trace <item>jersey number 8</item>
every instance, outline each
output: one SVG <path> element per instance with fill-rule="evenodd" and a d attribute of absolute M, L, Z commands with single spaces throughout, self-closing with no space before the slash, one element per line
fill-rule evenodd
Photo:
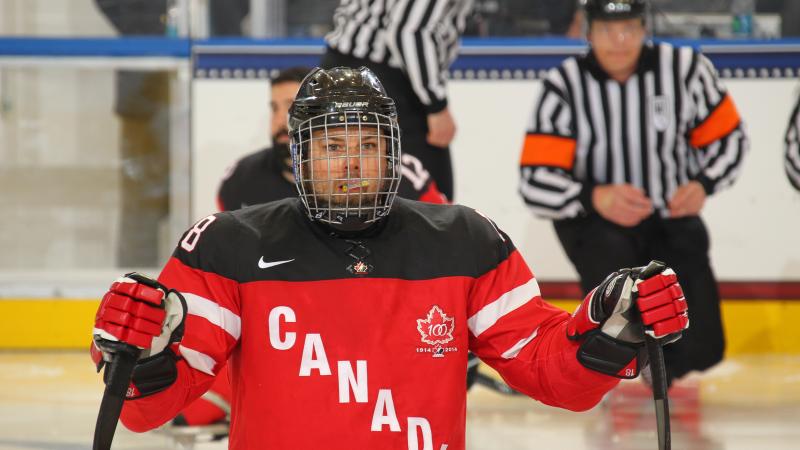
<path fill-rule="evenodd" d="M 179 245 L 188 252 L 190 252 L 194 250 L 199 240 L 201 233 L 206 230 L 208 226 L 216 220 L 215 215 L 210 215 L 199 221 L 189 230 Z"/>

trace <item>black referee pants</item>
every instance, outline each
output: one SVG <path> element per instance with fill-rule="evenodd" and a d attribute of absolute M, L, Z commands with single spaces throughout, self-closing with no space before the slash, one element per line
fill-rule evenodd
<path fill-rule="evenodd" d="M 582 289 L 585 294 L 601 283 L 608 274 L 621 268 L 642 266 L 654 259 L 662 261 L 675 270 L 689 306 L 690 325 L 680 340 L 663 348 L 670 383 L 693 370 L 705 370 L 722 360 L 725 343 L 721 319 L 719 290 L 710 265 L 708 231 L 699 216 L 667 220 L 652 216 L 634 228 L 619 227 L 596 214 L 587 217 L 553 222 L 556 232 L 569 258 L 579 273 Z"/>
<path fill-rule="evenodd" d="M 388 94 L 395 102 L 397 107 L 399 124 L 401 131 L 401 141 L 402 151 L 417 157 L 435 181 L 439 191 L 446 195 L 449 201 L 453 201 L 454 190 L 453 175 L 449 148 L 436 147 L 429 144 L 426 138 L 428 133 L 427 114 L 423 104 L 419 100 L 412 88 L 410 82 L 402 70 L 373 62 L 367 59 L 356 58 L 328 48 L 321 61 L 321 67 L 328 68 L 343 66 L 357 68 L 361 66 L 365 66 L 374 72 L 382 83 Z"/>

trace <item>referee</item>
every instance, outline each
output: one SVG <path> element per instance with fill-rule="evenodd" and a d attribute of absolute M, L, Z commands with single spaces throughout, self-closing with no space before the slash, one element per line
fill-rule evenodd
<path fill-rule="evenodd" d="M 521 158 L 521 196 L 536 215 L 554 220 L 555 230 L 566 253 L 578 272 L 584 293 L 602 281 L 606 273 L 616 267 L 642 266 L 652 259 L 663 260 L 677 271 L 691 310 L 690 321 L 703 325 L 689 328 L 678 343 L 664 347 L 669 383 L 693 370 L 705 370 L 723 359 L 724 339 L 719 306 L 719 293 L 709 260 L 709 235 L 699 215 L 707 196 L 722 190 L 734 183 L 749 145 L 745 130 L 732 99 L 719 80 L 709 59 L 691 49 L 645 42 L 645 0 L 584 0 L 590 50 L 585 56 L 568 59 L 549 73 L 527 132 Z"/>
<path fill-rule="evenodd" d="M 449 145 L 455 134 L 455 124 L 448 108 L 445 77 L 447 69 L 457 56 L 459 35 L 464 31 L 466 17 L 472 7 L 472 0 L 342 0 L 334 15 L 334 30 L 326 36 L 327 50 L 322 62 L 324 68 L 343 66 L 353 67 L 366 66 L 375 73 L 396 103 L 403 140 L 403 151 L 417 157 L 433 178 L 437 187 L 448 199 L 453 200 L 453 176 L 449 149 Z"/>
<path fill-rule="evenodd" d="M 800 98 L 793 111 L 786 134 L 785 145 L 786 143 L 785 162 L 785 169 L 789 180 L 794 188 L 800 191 Z"/>

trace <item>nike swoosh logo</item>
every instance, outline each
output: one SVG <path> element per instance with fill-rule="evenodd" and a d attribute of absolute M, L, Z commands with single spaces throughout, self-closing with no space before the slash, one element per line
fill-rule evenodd
<path fill-rule="evenodd" d="M 258 266 L 260 269 L 264 269 L 276 266 L 294 261 L 294 259 L 288 260 L 269 262 L 265 262 L 262 256 L 258 262 Z"/>

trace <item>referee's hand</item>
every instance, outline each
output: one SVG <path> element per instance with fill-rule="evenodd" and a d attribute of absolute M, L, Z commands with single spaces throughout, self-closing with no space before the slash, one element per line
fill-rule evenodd
<path fill-rule="evenodd" d="M 443 148 L 448 147 L 455 135 L 456 131 L 455 122 L 447 107 L 441 111 L 428 115 L 427 120 L 429 131 L 427 137 L 427 142 L 433 146 Z"/>
<path fill-rule="evenodd" d="M 706 197 L 705 190 L 700 182 L 696 181 L 691 181 L 678 188 L 668 204 L 672 218 L 676 218 L 699 215 L 703 207 Z"/>
<path fill-rule="evenodd" d="M 629 184 L 613 184 L 611 185 L 603 185 L 595 187 L 592 193 L 592 200 L 595 210 L 605 219 L 624 227 L 634 227 L 654 212 L 652 203 L 642 190 Z"/>

